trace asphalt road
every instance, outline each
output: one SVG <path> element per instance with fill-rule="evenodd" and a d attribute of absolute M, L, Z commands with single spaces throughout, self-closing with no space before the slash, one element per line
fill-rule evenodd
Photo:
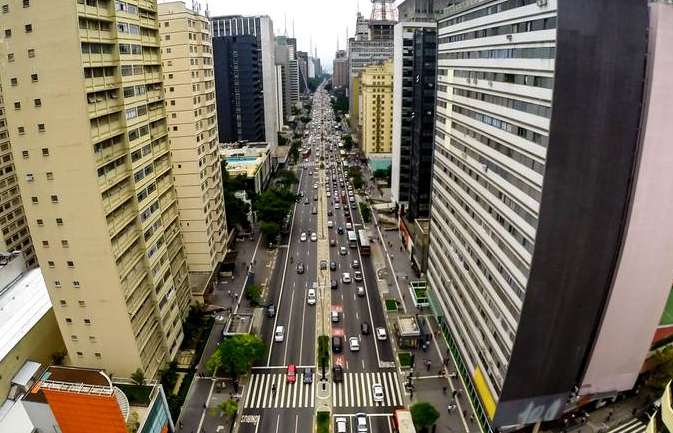
<path fill-rule="evenodd" d="M 336 270 L 331 272 L 332 279 L 338 281 L 338 288 L 331 291 L 332 311 L 340 312 L 340 321 L 332 324 L 332 335 L 344 335 L 343 353 L 333 355 L 333 363 L 342 363 L 345 371 L 345 381 L 333 387 L 333 412 L 349 417 L 349 428 L 354 432 L 352 416 L 358 412 L 380 415 L 369 417 L 370 432 L 391 432 L 389 415 L 397 407 L 403 405 L 401 385 L 397 382 L 391 341 L 378 341 L 375 336 L 376 327 L 386 327 L 384 312 L 379 297 L 376 274 L 370 257 L 361 255 L 359 249 L 348 247 L 344 206 L 335 191 L 347 191 L 346 180 L 338 154 L 338 142 L 334 141 L 334 151 L 328 151 L 335 134 L 329 96 L 320 96 L 318 91 L 313 104 L 314 122 L 318 129 L 306 143 L 314 142 L 309 159 L 298 164 L 296 173 L 300 181 L 295 190 L 305 194 L 294 208 L 290 233 L 283 236 L 266 296 L 266 302 L 274 304 L 277 314 L 272 318 L 266 318 L 262 328 L 263 339 L 270 347 L 267 359 L 254 368 L 245 395 L 239 432 L 312 432 L 314 424 L 316 381 L 316 306 L 307 304 L 307 291 L 318 276 L 317 242 L 311 242 L 309 232 L 317 231 L 317 215 L 312 215 L 312 209 L 319 206 L 313 196 L 323 190 L 313 188 L 318 180 L 319 163 L 316 159 L 317 151 L 325 156 L 325 172 L 329 181 L 325 186 L 330 193 L 327 209 L 334 213 L 327 219 L 333 221 L 333 228 L 328 228 L 329 238 L 336 240 L 336 246 L 330 248 L 330 261 L 336 262 Z M 307 367 L 313 370 L 313 384 L 304 384 L 299 374 L 296 383 L 287 383 L 286 369 L 288 364 L 296 364 L 300 373 Z M 342 282 L 343 273 L 348 272 L 353 279 L 355 269 L 351 268 L 354 260 L 359 261 L 364 281 L 347 283 Z M 371 388 L 375 382 L 384 385 L 386 398 L 384 403 L 374 402 Z M 362 220 L 355 205 L 350 209 L 355 231 L 362 228 Z M 274 331 L 279 324 L 285 327 L 284 342 L 274 342 Z M 348 348 L 349 337 L 358 337 L 361 350 L 352 353 Z M 370 335 L 361 335 L 362 322 L 369 324 Z M 320 125 L 320 111 L 328 113 L 326 125 Z M 365 288 L 366 296 L 358 297 L 356 292 L 358 285 Z M 295 268 L 301 262 L 306 269 L 300 275 Z M 341 246 L 346 248 L 347 255 L 338 254 Z M 337 234 L 337 227 L 344 227 L 344 234 Z M 303 232 L 307 234 L 307 241 L 299 240 Z M 333 188 L 332 178 L 337 181 L 337 189 Z M 325 140 L 320 140 L 321 129 Z M 344 179 L 339 186 L 339 176 Z"/>

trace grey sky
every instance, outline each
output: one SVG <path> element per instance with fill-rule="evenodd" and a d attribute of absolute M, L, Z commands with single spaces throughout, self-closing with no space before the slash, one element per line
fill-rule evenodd
<path fill-rule="evenodd" d="M 268 15 L 272 18 L 274 25 L 274 33 L 283 35 L 285 31 L 285 19 L 286 19 L 288 36 L 292 36 L 292 23 L 294 19 L 294 29 L 299 51 L 309 51 L 310 38 L 318 50 L 318 56 L 324 69 L 331 70 L 338 37 L 340 50 L 346 48 L 346 26 L 349 34 L 353 34 L 358 4 L 361 12 L 368 17 L 371 10 L 371 0 L 325 0 L 208 0 L 211 16 L 220 15 Z M 184 0 L 189 4 L 192 0 Z M 205 0 L 201 0 L 201 4 L 205 4 Z M 397 0 L 396 5 L 402 2 Z"/>

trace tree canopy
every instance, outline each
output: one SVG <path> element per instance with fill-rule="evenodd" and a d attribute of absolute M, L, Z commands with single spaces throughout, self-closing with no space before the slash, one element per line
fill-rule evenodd
<path fill-rule="evenodd" d="M 284 188 L 290 188 L 294 184 L 299 182 L 299 180 L 294 172 L 289 170 L 279 170 L 276 175 L 276 184 Z"/>
<path fill-rule="evenodd" d="M 263 340 L 256 336 L 248 334 L 239 334 L 223 340 L 218 346 L 216 350 L 208 361 L 207 366 L 210 371 L 214 371 L 215 368 L 222 369 L 229 372 L 233 376 L 241 375 L 245 373 L 252 367 L 254 363 L 262 360 L 266 354 L 267 348 Z"/>
<path fill-rule="evenodd" d="M 650 370 L 644 383 L 648 397 L 655 399 L 660 397 L 669 381 L 673 378 L 673 346 L 668 346 L 655 352 L 651 357 L 651 361 L 655 366 Z"/>
<path fill-rule="evenodd" d="M 258 195 L 253 205 L 253 209 L 257 216 L 258 220 L 265 222 L 274 222 L 280 225 L 284 217 L 288 215 L 293 205 L 299 197 L 288 189 L 281 189 L 273 188 L 265 191 Z"/>
<path fill-rule="evenodd" d="M 227 226 L 231 228 L 238 226 L 248 228 L 250 224 L 248 218 L 248 214 L 250 210 L 250 205 L 244 201 L 238 198 L 234 194 L 238 191 L 245 190 L 247 185 L 246 177 L 240 175 L 232 178 L 226 169 L 226 162 L 222 162 L 222 176 L 224 199 L 226 211 Z"/>
<path fill-rule="evenodd" d="M 436 408 L 431 404 L 427 402 L 418 402 L 411 406 L 410 409 L 411 415 L 415 426 L 421 429 L 426 429 L 432 426 L 436 422 L 440 415 Z"/>

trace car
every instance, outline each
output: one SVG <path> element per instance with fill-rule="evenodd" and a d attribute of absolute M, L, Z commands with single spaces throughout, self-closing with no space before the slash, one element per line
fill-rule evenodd
<path fill-rule="evenodd" d="M 358 260 L 353 260 L 351 265 L 353 269 L 358 269 L 360 268 L 360 264 Z"/>
<path fill-rule="evenodd" d="M 340 209 L 340 205 L 339 203 L 335 203 L 334 208 L 336 209 Z"/>
<path fill-rule="evenodd" d="M 286 381 L 288 383 L 295 383 L 296 381 L 296 366 L 293 364 L 289 364 L 287 368 Z"/>
<path fill-rule="evenodd" d="M 336 429 L 336 433 L 347 433 L 347 419 L 344 417 L 338 417 L 336 418 L 335 419 Z"/>
<path fill-rule="evenodd" d="M 327 261 L 325 260 L 321 260 L 320 263 L 320 269 L 323 270 L 327 269 Z"/>
<path fill-rule="evenodd" d="M 312 242 L 317 242 L 318 238 L 317 235 L 318 234 L 314 232 L 312 233 L 310 238 Z"/>
<path fill-rule="evenodd" d="M 331 197 L 331 192 L 329 191 L 327 191 L 326 194 L 327 197 Z"/>
<path fill-rule="evenodd" d="M 358 270 L 354 272 L 354 279 L 359 282 L 363 280 L 363 276 L 361 271 Z"/>
<path fill-rule="evenodd" d="M 352 196 L 349 197 L 349 202 L 354 204 L 355 202 L 355 198 Z"/>
<path fill-rule="evenodd" d="M 313 201 L 317 201 L 318 200 L 318 196 L 319 195 L 315 194 L 313 196 Z"/>
<path fill-rule="evenodd" d="M 308 173 L 310 177 L 311 176 L 313 175 L 313 171 L 311 170 L 310 169 Z"/>
<path fill-rule="evenodd" d="M 337 229 L 338 234 L 341 235 L 344 233 L 344 228 L 341 226 L 340 225 Z"/>
<path fill-rule="evenodd" d="M 330 263 L 330 269 L 331 271 L 335 271 L 337 267 L 335 262 L 333 261 L 331 262 Z"/>
<path fill-rule="evenodd" d="M 366 433 L 368 432 L 368 428 L 367 415 L 364 413 L 357 413 L 355 416 L 355 421 L 357 428 L 357 433 Z"/>
<path fill-rule="evenodd" d="M 304 200 L 304 204 L 309 204 L 310 202 L 309 198 L 307 196 Z"/>
<path fill-rule="evenodd" d="M 304 369 L 303 374 L 303 383 L 306 384 L 311 384 L 313 381 L 313 373 L 312 368 L 308 367 Z"/>
<path fill-rule="evenodd" d="M 362 322 L 360 327 L 361 329 L 361 333 L 364 335 L 368 335 L 369 333 L 369 324 L 366 322 Z"/>
<path fill-rule="evenodd" d="M 328 228 L 333 228 L 334 226 L 334 222 L 332 220 L 328 220 Z"/>
<path fill-rule="evenodd" d="M 340 318 L 340 315 L 338 311 L 331 311 L 330 315 L 331 321 L 336 323 L 339 322 Z"/>
<path fill-rule="evenodd" d="M 365 295 L 365 291 L 363 286 L 357 286 L 356 292 L 358 297 L 364 297 Z"/>
<path fill-rule="evenodd" d="M 360 343 L 358 338 L 356 337 L 350 337 L 349 340 L 349 345 L 350 351 L 355 352 L 360 350 Z"/>
<path fill-rule="evenodd" d="M 328 216 L 333 216 L 333 212 L 330 208 L 328 211 Z"/>
<path fill-rule="evenodd" d="M 280 325 L 278 325 L 275 330 L 274 337 L 274 341 L 277 342 L 283 342 L 284 340 L 284 326 Z"/>
<path fill-rule="evenodd" d="M 383 387 L 381 384 L 375 383 L 372 387 L 373 398 L 375 402 L 383 402 L 384 398 Z"/>
<path fill-rule="evenodd" d="M 339 251 L 340 255 L 345 255 L 347 254 L 347 250 L 346 247 L 341 246 Z"/>
<path fill-rule="evenodd" d="M 351 278 L 350 273 L 343 273 L 342 278 L 342 282 L 345 283 L 349 283 L 351 282 Z"/>
<path fill-rule="evenodd" d="M 300 236 L 300 241 L 303 242 L 307 241 L 308 240 L 308 236 L 306 232 L 302 232 Z"/>
<path fill-rule="evenodd" d="M 346 223 L 346 229 L 348 230 L 352 230 L 353 228 L 352 223 Z"/>
<path fill-rule="evenodd" d="M 331 289 L 337 289 L 338 287 L 338 282 L 335 280 L 331 280 Z"/>
<path fill-rule="evenodd" d="M 304 197 L 304 191 L 302 191 L 304 190 L 300 191 L 300 196 L 303 197 Z"/>
<path fill-rule="evenodd" d="M 383 341 L 387 340 L 387 333 L 384 327 L 377 327 L 376 330 L 376 338 L 381 341 Z"/>
<path fill-rule="evenodd" d="M 334 353 L 341 353 L 342 351 L 343 346 L 342 337 L 340 336 L 333 336 L 332 339 L 332 349 Z"/>
<path fill-rule="evenodd" d="M 315 305 L 316 303 L 316 291 L 314 288 L 310 288 L 307 292 L 307 304 L 310 305 Z"/>
<path fill-rule="evenodd" d="M 335 364 L 332 370 L 333 376 L 332 374 L 333 382 L 340 383 L 338 382 L 343 382 L 344 373 L 343 372 L 343 368 L 342 366 L 337 364 L 336 366 Z"/>
<path fill-rule="evenodd" d="M 312 214 L 315 215 L 317 214 L 317 209 L 318 208 L 314 207 L 312 209 Z"/>
<path fill-rule="evenodd" d="M 303 263 L 299 262 L 296 266 L 296 272 L 299 274 L 303 274 L 305 270 L 305 267 Z"/>
<path fill-rule="evenodd" d="M 318 184 L 316 183 L 313 184 L 313 189 L 318 189 Z"/>
<path fill-rule="evenodd" d="M 336 246 L 336 240 L 334 239 L 330 239 L 330 247 L 332 247 Z"/>
<path fill-rule="evenodd" d="M 271 318 L 275 317 L 276 312 L 274 303 L 267 306 L 267 317 Z"/>

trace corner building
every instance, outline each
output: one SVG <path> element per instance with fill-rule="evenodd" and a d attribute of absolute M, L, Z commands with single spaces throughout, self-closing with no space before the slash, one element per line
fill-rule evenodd
<path fill-rule="evenodd" d="M 187 8 L 183 2 L 159 3 L 159 12 L 164 88 L 166 92 L 166 109 L 169 120 L 169 139 L 178 204 L 180 225 L 190 278 L 190 285 L 193 293 L 203 296 L 210 278 L 217 269 L 225 254 L 227 230 L 224 207 L 219 152 L 213 57 L 209 20 L 204 16 Z"/>
<path fill-rule="evenodd" d="M 175 356 L 183 337 L 181 323 L 190 303 L 186 261 L 179 224 L 164 103 L 156 1 L 62 0 L 49 1 L 13 0 L 4 5 L 0 18 L 4 36 L 0 57 L 14 60 L 5 64 L 1 78 L 6 100 L 22 106 L 7 112 L 10 136 L 15 154 L 20 155 L 16 167 L 30 231 L 37 244 L 36 251 L 71 362 L 84 367 L 103 368 L 118 375 L 129 375 L 140 366 L 149 378 Z"/>
<path fill-rule="evenodd" d="M 450 346 L 484 430 L 554 420 L 577 405 L 633 388 L 670 289 L 673 249 L 672 209 L 673 177 L 669 168 L 673 161 L 669 138 L 671 86 L 666 87 L 666 64 L 671 61 L 671 50 L 664 48 L 669 20 L 650 21 L 647 2 L 636 0 L 476 0 L 450 6 L 438 23 L 438 76 L 428 276 L 432 309 L 449 337 Z"/>

